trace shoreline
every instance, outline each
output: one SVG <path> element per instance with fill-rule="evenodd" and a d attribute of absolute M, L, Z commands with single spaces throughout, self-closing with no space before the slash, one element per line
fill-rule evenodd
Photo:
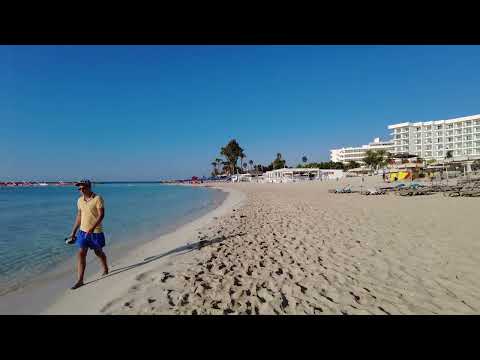
<path fill-rule="evenodd" d="M 5 294 L 0 297 L 0 314 L 40 314 L 49 309 L 71 291 L 68 289 L 75 278 L 76 270 L 75 262 L 70 258 L 60 263 L 56 267 L 45 274 L 24 284 L 16 289 Z M 221 200 L 206 212 L 201 212 L 169 226 L 154 238 L 140 243 L 130 242 L 117 244 L 114 248 L 108 249 L 110 259 L 112 259 L 110 265 L 110 272 L 112 276 L 115 275 L 115 270 L 141 249 L 155 243 L 160 242 L 186 227 L 203 219 L 210 219 L 212 214 L 222 207 L 228 200 L 230 196 L 230 192 L 223 189 L 213 187 L 213 189 L 225 193 Z M 97 260 L 93 257 L 89 256 L 87 260 L 87 266 L 86 283 L 98 278 L 100 273 L 100 267 Z M 82 289 L 77 289 L 73 294 L 77 293 Z M 74 310 L 70 313 L 77 313 Z M 89 297 L 88 301 L 92 301 Z"/>
<path fill-rule="evenodd" d="M 196 209 L 192 211 L 192 213 L 185 216 L 179 221 L 173 222 L 165 226 L 159 231 L 152 235 L 143 235 L 135 240 L 123 241 L 113 244 L 109 244 L 107 249 L 108 253 L 107 256 L 115 260 L 124 256 L 137 247 L 154 240 L 162 236 L 173 232 L 180 227 L 212 211 L 219 206 L 226 198 L 226 194 L 222 194 L 219 202 L 215 193 L 212 204 L 206 208 L 200 210 Z M 19 283 L 8 286 L 1 291 L 0 295 L 0 299 L 5 296 L 26 289 L 36 288 L 38 284 L 44 284 L 67 275 L 76 274 L 76 253 L 60 261 L 42 274 L 33 275 L 25 280 L 21 280 Z M 92 272 L 92 268 L 97 269 L 94 271 L 101 271 L 98 262 L 94 257 L 87 257 L 88 274 Z M 74 276 L 71 281 L 75 281 Z"/>
<path fill-rule="evenodd" d="M 110 301 L 126 293 L 131 282 L 141 273 L 147 271 L 151 268 L 156 266 L 161 268 L 171 266 L 171 257 L 186 250 L 188 242 L 194 242 L 198 228 L 206 225 L 216 217 L 220 216 L 232 208 L 239 205 L 244 199 L 244 194 L 235 190 L 216 188 L 227 193 L 227 196 L 219 206 L 206 214 L 178 228 L 174 231 L 159 237 L 134 249 L 121 258 L 117 260 L 109 275 L 101 279 L 100 272 L 87 278 L 84 286 L 74 291 L 66 291 L 63 296 L 58 298 L 39 314 L 99 314 L 104 306 Z"/>

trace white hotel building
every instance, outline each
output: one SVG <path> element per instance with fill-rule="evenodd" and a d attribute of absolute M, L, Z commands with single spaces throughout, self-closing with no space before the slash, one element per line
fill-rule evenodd
<path fill-rule="evenodd" d="M 394 131 L 390 134 L 393 136 L 394 148 L 393 153 L 407 153 L 414 154 L 427 160 L 432 159 L 440 160 L 445 158 L 448 151 L 453 150 L 453 160 L 463 160 L 480 158 L 480 114 L 470 116 L 444 120 L 421 122 L 407 122 L 388 126 L 389 129 Z"/>
<path fill-rule="evenodd" d="M 366 155 L 366 150 L 378 150 L 382 149 L 389 152 L 394 153 L 394 141 L 382 141 L 381 142 L 379 138 L 375 138 L 372 142 L 367 145 L 363 145 L 359 147 L 350 147 L 335 149 L 330 150 L 330 157 L 331 161 L 338 162 L 347 163 L 351 161 L 355 161 L 363 164 L 363 159 Z"/>

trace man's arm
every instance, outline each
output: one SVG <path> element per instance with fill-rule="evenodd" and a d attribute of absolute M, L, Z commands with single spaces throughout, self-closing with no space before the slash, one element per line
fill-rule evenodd
<path fill-rule="evenodd" d="M 71 238 L 74 238 L 76 235 L 76 231 L 77 233 L 79 226 L 80 228 L 81 218 L 81 211 L 79 208 L 77 214 L 76 218 L 72 231 L 70 235 Z"/>
<path fill-rule="evenodd" d="M 93 233 L 94 229 L 101 223 L 104 217 L 105 211 L 103 207 L 98 207 L 100 208 L 97 208 L 99 212 L 99 216 L 97 220 L 93 226 L 86 232 L 89 233 Z"/>

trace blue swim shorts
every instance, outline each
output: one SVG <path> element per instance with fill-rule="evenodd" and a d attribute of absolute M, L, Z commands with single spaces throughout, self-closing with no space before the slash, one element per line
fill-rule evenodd
<path fill-rule="evenodd" d="M 76 243 L 79 248 L 89 248 L 94 250 L 98 250 L 103 248 L 105 245 L 105 237 L 103 232 L 101 233 L 90 233 L 88 236 L 86 232 L 79 230 L 76 237 Z"/>

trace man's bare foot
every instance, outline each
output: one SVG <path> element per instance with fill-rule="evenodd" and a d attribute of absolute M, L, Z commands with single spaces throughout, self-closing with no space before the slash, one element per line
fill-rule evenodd
<path fill-rule="evenodd" d="M 71 290 L 74 290 L 84 285 L 83 281 L 78 281 L 72 288 L 71 286 Z"/>
<path fill-rule="evenodd" d="M 109 271 L 107 270 L 103 272 L 102 275 L 103 276 L 104 276 L 108 275 Z"/>

